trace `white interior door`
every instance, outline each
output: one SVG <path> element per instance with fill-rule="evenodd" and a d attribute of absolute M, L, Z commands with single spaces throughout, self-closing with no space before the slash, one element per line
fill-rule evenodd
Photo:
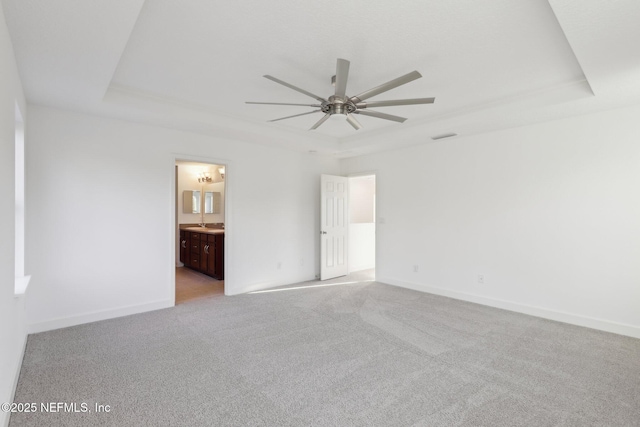
<path fill-rule="evenodd" d="M 321 225 L 320 229 L 321 237 L 321 266 L 320 279 L 324 280 L 348 274 L 348 178 L 339 176 L 321 175 Z"/>

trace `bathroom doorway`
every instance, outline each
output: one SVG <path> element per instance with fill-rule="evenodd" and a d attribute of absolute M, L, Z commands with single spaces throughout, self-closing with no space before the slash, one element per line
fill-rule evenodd
<path fill-rule="evenodd" d="M 204 298 L 224 295 L 225 237 L 226 165 L 185 160 L 175 160 L 175 231 L 176 235 L 175 262 L 175 305 Z"/>
<path fill-rule="evenodd" d="M 376 176 L 372 174 L 349 177 L 349 241 L 348 254 L 349 274 L 357 274 L 369 280 L 375 280 L 376 250 Z"/>

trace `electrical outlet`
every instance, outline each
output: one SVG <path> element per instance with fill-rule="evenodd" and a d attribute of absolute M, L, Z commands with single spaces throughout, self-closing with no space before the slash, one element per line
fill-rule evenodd
<path fill-rule="evenodd" d="M 413 268 L 413 272 L 416 272 L 417 273 L 419 269 L 419 266 L 418 265 L 414 265 Z"/>
<path fill-rule="evenodd" d="M 477 282 L 480 284 L 484 284 L 484 275 L 478 275 L 477 278 Z"/>
<path fill-rule="evenodd" d="M 282 262 L 278 262 L 277 264 L 277 268 L 279 271 L 282 267 Z"/>

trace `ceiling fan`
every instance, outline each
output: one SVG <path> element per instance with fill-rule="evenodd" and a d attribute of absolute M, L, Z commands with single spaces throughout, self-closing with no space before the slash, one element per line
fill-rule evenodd
<path fill-rule="evenodd" d="M 334 114 L 344 114 L 348 123 L 358 130 L 363 127 L 353 115 L 358 114 L 402 123 L 408 119 L 401 117 L 369 110 L 370 107 L 381 107 L 420 104 L 432 104 L 436 98 L 422 98 L 364 102 L 367 99 L 405 84 L 422 77 L 418 71 L 414 71 L 361 93 L 355 96 L 347 97 L 346 90 L 350 61 L 343 59 L 337 59 L 336 75 L 332 77 L 332 82 L 335 86 L 335 93 L 326 99 L 269 75 L 262 76 L 268 79 L 313 98 L 320 102 L 315 104 L 280 103 L 270 102 L 245 102 L 250 104 L 300 106 L 320 108 L 312 111 L 276 119 L 269 121 L 272 122 L 320 112 L 326 114 L 309 129 L 315 130 Z"/>

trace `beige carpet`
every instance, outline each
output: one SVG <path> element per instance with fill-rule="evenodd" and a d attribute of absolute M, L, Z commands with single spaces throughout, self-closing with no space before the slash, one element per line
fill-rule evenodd
<path fill-rule="evenodd" d="M 15 402 L 48 402 L 85 403 L 92 412 L 13 413 L 10 426 L 370 426 L 640 426 L 640 340 L 634 339 L 371 282 L 353 283 L 353 276 L 327 283 L 311 282 L 273 291 L 230 297 L 218 295 L 168 309 L 29 336 Z M 95 404 L 110 405 L 110 413 L 95 413 Z"/>

